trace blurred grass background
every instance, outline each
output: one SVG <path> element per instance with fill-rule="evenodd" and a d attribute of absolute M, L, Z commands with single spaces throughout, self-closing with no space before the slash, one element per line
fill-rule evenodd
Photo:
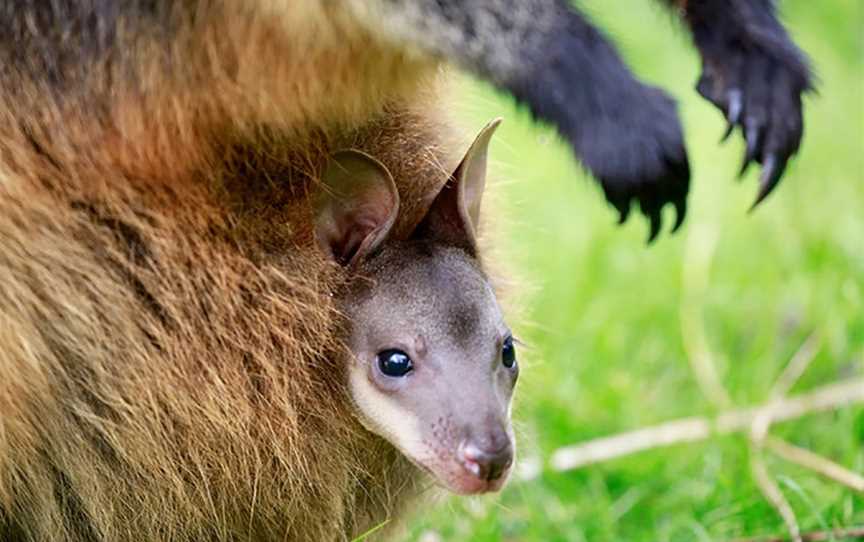
<path fill-rule="evenodd" d="M 778 189 L 754 215 L 745 213 L 756 193 L 757 167 L 740 183 L 733 182 L 744 151 L 740 136 L 720 147 L 724 124 L 719 113 L 693 91 L 700 64 L 687 35 L 670 14 L 648 0 L 580 2 L 618 44 L 631 66 L 646 80 L 663 87 L 679 99 L 694 173 L 689 216 L 682 231 L 646 249 L 647 224 L 635 212 L 624 228 L 614 226 L 616 215 L 604 202 L 599 188 L 581 170 L 552 132 L 536 125 L 508 99 L 471 80 L 462 83 L 459 114 L 467 136 L 495 115 L 506 117 L 491 150 L 498 203 L 484 209 L 502 216 L 498 266 L 508 268 L 524 283 L 518 290 L 527 318 L 516 330 L 530 347 L 520 351 L 523 367 L 515 408 L 522 466 L 542 466 L 562 446 L 676 418 L 717 412 L 701 393 L 688 365 L 681 326 L 684 269 L 712 239 L 716 242 L 699 303 L 722 382 L 737 407 L 764 402 L 778 374 L 811 332 L 822 334 L 820 351 L 792 394 L 864 373 L 864 18 L 862 0 L 785 0 L 780 6 L 793 37 L 810 55 L 820 79 L 819 95 L 807 99 L 804 145 Z M 545 467 L 530 480 L 516 475 L 503 494 L 478 498 L 449 498 L 419 515 L 410 531 L 412 541 L 704 541 L 785 532 L 783 524 L 751 478 L 746 436 L 736 435 L 658 449 L 570 472 L 556 473 Z M 768 464 L 805 530 L 864 524 L 864 497 L 768 454 Z M 857 472 L 864 472 L 864 408 L 858 406 L 775 425 L 772 433 L 822 454 Z"/>

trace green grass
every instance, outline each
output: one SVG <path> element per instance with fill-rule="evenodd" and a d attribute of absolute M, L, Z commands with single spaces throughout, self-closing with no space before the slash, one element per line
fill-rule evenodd
<path fill-rule="evenodd" d="M 743 153 L 740 139 L 718 146 L 724 127 L 720 114 L 692 91 L 700 65 L 684 31 L 675 28 L 673 18 L 649 1 L 610 2 L 595 0 L 582 2 L 618 42 L 631 65 L 644 78 L 663 86 L 680 100 L 694 175 L 689 218 L 681 232 L 646 249 L 647 224 L 635 216 L 620 229 L 597 188 L 549 130 L 532 125 L 526 114 L 481 84 L 465 81 L 461 117 L 467 134 L 498 114 L 506 119 L 492 148 L 496 203 L 485 207 L 501 224 L 497 263 L 519 279 L 518 293 L 526 318 L 516 329 L 530 348 L 521 350 L 523 369 L 515 409 L 521 460 L 544 462 L 560 446 L 676 418 L 717 411 L 701 393 L 686 360 L 681 328 L 682 270 L 705 238 L 717 238 L 701 304 L 707 335 L 723 382 L 736 406 L 764 402 L 777 375 L 811 331 L 823 336 L 819 354 L 792 393 L 864 373 L 864 22 L 860 0 L 784 1 L 784 16 L 796 40 L 810 53 L 820 77 L 820 94 L 807 100 L 805 145 L 777 191 L 753 216 L 745 213 L 756 193 L 756 167 L 741 184 L 733 181 Z M 747 437 L 735 435 L 658 449 L 563 474 L 547 468 L 530 481 L 516 477 L 500 496 L 447 499 L 414 521 L 410 540 L 430 539 L 430 532 L 447 541 L 652 541 L 727 540 L 738 536 L 784 533 L 784 526 L 751 478 Z M 864 524 L 864 497 L 768 454 L 768 463 L 805 530 Z M 825 455 L 858 472 L 864 471 L 864 410 L 859 406 L 813 415 L 775 426 L 772 433 Z"/>

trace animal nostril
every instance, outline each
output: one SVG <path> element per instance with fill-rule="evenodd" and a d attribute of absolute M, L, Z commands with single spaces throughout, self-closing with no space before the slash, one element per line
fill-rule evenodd
<path fill-rule="evenodd" d="M 505 443 L 496 450 L 491 451 L 481 448 L 470 442 L 464 444 L 460 449 L 460 458 L 464 467 L 475 476 L 483 480 L 492 481 L 500 478 L 505 471 L 509 468 L 512 463 L 513 457 L 512 448 L 508 439 Z"/>

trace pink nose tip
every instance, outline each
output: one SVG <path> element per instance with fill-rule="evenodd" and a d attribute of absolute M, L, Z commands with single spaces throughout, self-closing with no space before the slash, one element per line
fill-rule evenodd
<path fill-rule="evenodd" d="M 464 468 L 476 477 L 482 480 L 491 481 L 499 479 L 507 470 L 511 466 L 513 459 L 512 447 L 509 440 L 502 447 L 495 451 L 484 450 L 471 442 L 467 442 L 460 446 L 459 453 L 459 458 Z"/>

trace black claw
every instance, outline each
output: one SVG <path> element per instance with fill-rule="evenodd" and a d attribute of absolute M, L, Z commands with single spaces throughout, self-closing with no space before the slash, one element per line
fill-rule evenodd
<path fill-rule="evenodd" d="M 619 217 L 618 221 L 618 225 L 622 225 L 623 224 L 627 221 L 629 215 L 630 209 L 629 205 L 618 209 L 620 214 Z"/>
<path fill-rule="evenodd" d="M 738 173 L 738 178 L 741 179 L 745 174 L 749 167 L 752 162 L 752 158 L 749 153 L 747 153 L 741 166 Z"/>
<path fill-rule="evenodd" d="M 671 233 L 675 233 L 679 229 L 683 223 L 685 219 L 687 211 L 687 203 L 685 198 L 681 198 L 673 202 L 676 212 L 676 219 L 674 224 L 671 230 Z"/>
<path fill-rule="evenodd" d="M 764 161 L 762 174 L 760 178 L 760 186 L 759 191 L 750 211 L 754 210 L 760 203 L 766 199 L 777 185 L 785 169 L 787 162 L 785 159 L 778 159 L 776 154 L 771 154 L 767 155 Z"/>
<path fill-rule="evenodd" d="M 734 130 L 735 126 L 731 121 L 728 125 L 726 130 L 723 135 L 719 141 L 719 143 L 723 143 L 728 140 L 729 136 L 730 137 Z"/>
<path fill-rule="evenodd" d="M 703 71 L 697 81 L 695 89 L 698 93 L 704 97 L 708 94 L 710 83 L 711 85 L 710 79 Z"/>
<path fill-rule="evenodd" d="M 631 207 L 631 203 L 629 197 L 616 197 L 611 201 L 613 205 L 619 214 L 619 218 L 617 223 L 620 225 L 625 223 L 628 219 Z"/>
<path fill-rule="evenodd" d="M 748 120 L 747 124 L 746 135 L 747 144 L 746 147 L 746 153 L 751 161 L 755 157 L 759 141 L 759 124 L 754 120 Z"/>
<path fill-rule="evenodd" d="M 721 144 L 728 139 L 734 130 L 736 124 L 738 124 L 743 107 L 743 103 L 742 92 L 738 89 L 733 89 L 727 92 L 729 106 L 728 108 L 727 121 L 728 125 L 726 130 L 720 141 Z"/>
<path fill-rule="evenodd" d="M 649 235 L 647 239 L 647 244 L 651 245 L 657 237 L 662 227 L 662 222 L 661 207 L 656 207 L 651 210 L 648 217 L 650 221 L 650 228 Z"/>
<path fill-rule="evenodd" d="M 703 71 L 697 83 L 696 88 L 697 92 L 706 99 L 717 105 L 713 93 L 714 81 L 712 77 Z"/>
<path fill-rule="evenodd" d="M 740 169 L 738 176 L 740 179 L 744 175 L 752 162 L 756 157 L 758 147 L 759 133 L 759 129 L 758 124 L 749 118 L 746 124 L 746 148 L 744 160 Z"/>
<path fill-rule="evenodd" d="M 739 118 L 743 108 L 743 101 L 741 89 L 733 89 L 728 92 L 729 107 L 727 119 L 730 125 L 738 124 Z"/>

